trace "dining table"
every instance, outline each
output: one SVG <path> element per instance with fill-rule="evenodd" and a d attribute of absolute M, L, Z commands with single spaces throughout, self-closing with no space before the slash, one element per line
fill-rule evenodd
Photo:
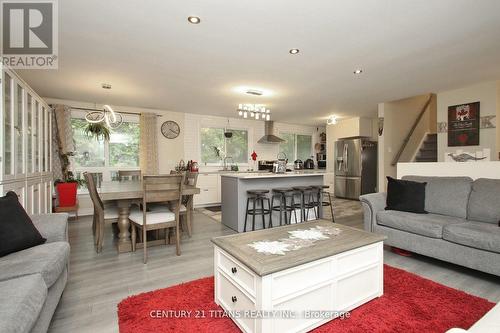
<path fill-rule="evenodd" d="M 143 194 L 143 190 L 142 181 L 138 180 L 123 180 L 121 181 L 103 181 L 97 189 L 101 200 L 104 202 L 116 202 L 119 215 L 117 223 L 119 231 L 118 236 L 117 249 L 118 253 L 130 252 L 132 251 L 129 216 L 132 204 L 142 204 Z M 193 196 L 200 193 L 200 189 L 192 185 L 183 185 L 182 196 L 188 196 L 186 207 L 186 213 L 188 233 L 190 237 L 192 232 L 191 227 L 193 205 Z"/>

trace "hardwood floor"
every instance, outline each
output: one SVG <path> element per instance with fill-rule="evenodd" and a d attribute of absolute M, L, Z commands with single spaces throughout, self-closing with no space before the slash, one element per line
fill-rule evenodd
<path fill-rule="evenodd" d="M 128 296 L 169 286 L 207 276 L 213 275 L 213 253 L 211 237 L 234 233 L 215 220 L 195 211 L 193 221 L 193 238 L 182 237 L 181 246 L 182 255 L 178 257 L 175 253 L 175 245 L 151 247 L 148 251 L 149 261 L 145 266 L 142 261 L 142 251 L 117 255 L 112 234 L 111 226 L 107 226 L 105 232 L 106 237 L 102 253 L 98 254 L 94 252 L 90 217 L 83 217 L 76 221 L 70 221 L 69 232 L 71 248 L 71 258 L 68 284 L 54 316 L 49 332 L 90 332 L 94 333 L 118 331 L 117 304 Z M 385 262 L 390 265 L 404 269 L 435 281 L 480 297 L 486 298 L 494 302 L 500 302 L 500 283 L 498 277 L 493 276 L 421 256 L 403 257 L 395 254 L 386 249 L 384 253 Z M 361 215 L 338 218 L 337 222 L 348 225 L 362 228 Z"/>

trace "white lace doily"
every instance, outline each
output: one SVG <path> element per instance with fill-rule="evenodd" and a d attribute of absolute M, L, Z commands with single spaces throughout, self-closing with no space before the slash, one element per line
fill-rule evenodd
<path fill-rule="evenodd" d="M 248 245 L 253 248 L 258 252 L 261 253 L 270 254 L 285 255 L 285 251 L 290 251 L 290 244 L 287 244 L 281 241 L 260 241 L 249 244 Z"/>
<path fill-rule="evenodd" d="M 315 242 L 322 240 L 329 239 L 331 235 L 335 236 L 341 233 L 341 229 L 334 227 L 327 227 L 318 226 L 305 230 L 300 229 L 287 232 L 290 234 L 288 238 L 283 238 L 276 241 L 270 241 L 266 240 L 253 242 L 253 243 L 247 245 L 253 248 L 259 253 L 262 253 L 268 255 L 285 255 L 286 252 L 293 251 L 308 247 L 313 246 Z"/>

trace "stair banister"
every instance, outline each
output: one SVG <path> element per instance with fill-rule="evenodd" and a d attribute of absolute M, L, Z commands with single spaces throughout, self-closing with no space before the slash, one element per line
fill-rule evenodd
<path fill-rule="evenodd" d="M 398 162 L 413 134 L 420 121 L 428 108 L 431 102 L 433 97 L 430 93 L 429 98 L 423 107 L 417 118 L 413 124 L 409 132 L 403 141 L 403 142 L 400 148 L 394 158 L 391 164 L 392 166 L 396 166 Z"/>

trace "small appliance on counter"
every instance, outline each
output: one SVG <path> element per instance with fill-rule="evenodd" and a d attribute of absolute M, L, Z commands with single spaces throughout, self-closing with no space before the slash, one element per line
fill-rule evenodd
<path fill-rule="evenodd" d="M 277 157 L 278 159 L 277 161 L 273 163 L 273 170 L 271 170 L 275 173 L 285 173 L 287 170 L 287 162 L 288 162 L 286 154 L 282 152 L 283 153 L 278 153 Z"/>
<path fill-rule="evenodd" d="M 273 164 L 277 161 L 267 160 L 261 160 L 259 161 L 258 162 L 258 170 L 261 171 L 267 171 L 265 170 L 272 172 L 273 170 Z"/>
<path fill-rule="evenodd" d="M 189 160 L 187 166 L 187 170 L 191 172 L 197 172 L 199 171 L 199 167 L 197 162 L 192 160 Z"/>
<path fill-rule="evenodd" d="M 304 169 L 304 165 L 302 160 L 298 159 L 294 161 L 294 170 L 300 170 Z"/>
<path fill-rule="evenodd" d="M 318 169 L 326 169 L 326 160 L 318 160 L 317 165 L 318 165 Z"/>
<path fill-rule="evenodd" d="M 315 165 L 314 167 L 314 162 L 312 158 L 307 159 L 304 163 L 304 168 L 307 169 L 314 169 Z"/>

